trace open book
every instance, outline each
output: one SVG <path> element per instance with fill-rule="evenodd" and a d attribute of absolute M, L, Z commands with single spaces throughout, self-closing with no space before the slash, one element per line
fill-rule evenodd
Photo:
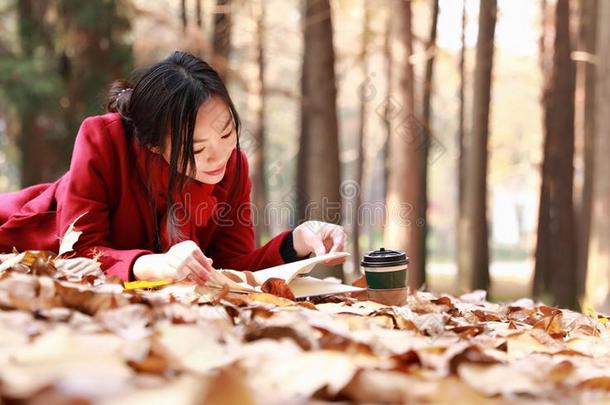
<path fill-rule="evenodd" d="M 365 289 L 331 281 L 323 280 L 309 276 L 302 276 L 308 273 L 318 264 L 328 260 L 345 257 L 349 255 L 347 252 L 335 252 L 273 267 L 253 272 L 252 274 L 257 284 L 255 285 L 248 284 L 246 274 L 242 272 L 233 270 L 217 270 L 213 271 L 207 285 L 214 288 L 221 288 L 225 285 L 228 286 L 231 292 L 241 292 L 245 293 L 256 292 L 261 292 L 261 285 L 271 278 L 278 278 L 284 280 L 296 298 L 343 293 L 363 291 Z M 235 281 L 227 276 L 229 272 L 235 279 L 239 278 L 241 282 Z"/>

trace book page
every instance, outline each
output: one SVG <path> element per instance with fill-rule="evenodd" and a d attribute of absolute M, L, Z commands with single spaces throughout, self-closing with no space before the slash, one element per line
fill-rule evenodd
<path fill-rule="evenodd" d="M 253 273 L 254 276 L 257 282 L 261 285 L 270 278 L 279 278 L 284 280 L 288 284 L 300 274 L 305 274 L 310 272 L 316 265 L 328 260 L 349 256 L 349 253 L 345 252 L 335 252 L 319 256 L 293 262 L 257 271 Z"/>
<path fill-rule="evenodd" d="M 364 288 L 356 287 L 324 280 L 309 276 L 304 276 L 302 277 L 298 277 L 291 281 L 289 285 L 290 289 L 297 298 L 344 293 L 357 292 L 367 290 Z"/>
<path fill-rule="evenodd" d="M 240 283 L 234 281 L 228 277 L 223 274 L 223 271 L 219 270 L 215 270 L 210 273 L 210 278 L 207 282 L 207 286 L 214 288 L 221 288 L 225 285 L 227 285 L 231 291 L 238 292 L 260 292 L 260 290 L 246 283 L 245 281 Z M 234 274 L 239 272 L 231 271 Z M 239 277 L 241 278 L 241 274 Z"/>

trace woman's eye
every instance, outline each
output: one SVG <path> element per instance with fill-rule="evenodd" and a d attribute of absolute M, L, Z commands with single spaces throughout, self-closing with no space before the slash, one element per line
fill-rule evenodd
<path fill-rule="evenodd" d="M 221 137 L 222 139 L 226 139 L 230 137 L 232 134 L 232 132 L 231 132 L 227 134 L 226 134 Z"/>
<path fill-rule="evenodd" d="M 194 151 L 194 154 L 198 154 L 202 152 L 205 148 L 205 147 L 202 148 L 198 150 Z"/>

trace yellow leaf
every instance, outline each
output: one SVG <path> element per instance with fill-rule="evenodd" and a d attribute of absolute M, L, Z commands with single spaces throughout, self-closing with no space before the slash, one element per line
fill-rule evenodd
<path fill-rule="evenodd" d="M 145 289 L 150 288 L 154 288 L 162 286 L 171 284 L 173 282 L 170 280 L 160 280 L 144 281 L 140 280 L 142 281 L 125 282 L 124 285 L 125 290 Z"/>

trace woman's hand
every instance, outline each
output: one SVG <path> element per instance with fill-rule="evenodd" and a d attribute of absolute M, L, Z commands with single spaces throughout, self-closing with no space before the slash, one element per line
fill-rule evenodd
<path fill-rule="evenodd" d="M 209 278 L 209 273 L 213 270 L 212 265 L 212 259 L 206 257 L 196 243 L 190 240 L 178 243 L 171 247 L 166 253 L 145 255 L 138 258 L 134 264 L 133 269 L 134 276 L 140 280 L 148 280 L 167 279 L 175 281 L 180 281 L 184 279 L 188 279 L 199 284 L 204 284 Z"/>
<path fill-rule="evenodd" d="M 297 255 L 302 257 L 313 253 L 318 256 L 328 253 L 345 251 L 346 234 L 342 226 L 319 221 L 307 221 L 297 226 L 293 231 L 293 244 Z M 334 265 L 345 262 L 345 258 L 341 258 L 323 262 L 328 265 Z"/>

